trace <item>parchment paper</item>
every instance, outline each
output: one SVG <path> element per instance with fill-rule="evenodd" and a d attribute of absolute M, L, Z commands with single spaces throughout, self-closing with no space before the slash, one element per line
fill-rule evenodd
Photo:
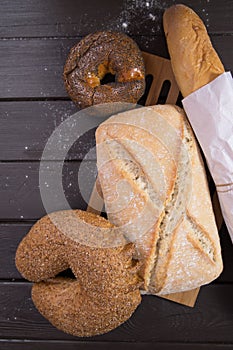
<path fill-rule="evenodd" d="M 226 72 L 221 75 L 210 83 L 186 97 L 182 102 L 187 115 L 206 158 L 208 166 L 215 183 L 224 219 L 233 243 L 233 80 L 230 72 Z"/>

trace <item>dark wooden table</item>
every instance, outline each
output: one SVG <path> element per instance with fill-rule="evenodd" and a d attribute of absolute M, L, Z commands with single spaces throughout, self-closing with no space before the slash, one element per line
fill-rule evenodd
<path fill-rule="evenodd" d="M 153 296 L 145 296 L 140 306 L 129 321 L 117 329 L 105 335 L 84 339 L 76 338 L 60 332 L 48 323 L 35 309 L 30 297 L 31 284 L 21 278 L 14 265 L 14 256 L 17 245 L 36 220 L 45 214 L 39 191 L 39 163 L 43 149 L 48 138 L 59 123 L 77 110 L 65 92 L 62 79 L 63 66 L 70 48 L 85 35 L 96 30 L 110 29 L 124 31 L 136 40 L 141 49 L 168 58 L 166 46 L 161 24 L 161 16 L 165 8 L 176 2 L 167 0 L 120 0 L 116 1 L 104 0 L 13 0 L 1 0 L 0 5 L 0 177 L 0 345 L 0 350 L 26 349 L 103 349 L 178 349 L 233 349 L 233 247 L 224 224 L 220 233 L 225 267 L 221 276 L 213 283 L 201 289 L 195 308 L 189 308 Z M 233 70 L 233 0 L 191 0 L 182 2 L 194 9 L 202 18 L 206 24 L 214 45 L 228 70 Z M 70 152 L 64 167 L 64 186 L 66 195 L 72 207 L 85 209 L 86 205 L 77 186 L 77 172 L 81 161 L 89 147 L 94 144 L 94 133 L 84 136 Z M 94 172 L 90 172 L 86 182 L 93 182 Z M 61 209 L 58 202 L 53 210 Z"/>

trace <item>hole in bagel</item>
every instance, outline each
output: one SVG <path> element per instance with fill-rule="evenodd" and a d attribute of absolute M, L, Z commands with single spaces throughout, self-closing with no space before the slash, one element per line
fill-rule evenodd
<path fill-rule="evenodd" d="M 115 75 L 114 75 L 110 73 L 106 73 L 104 77 L 102 77 L 104 78 L 100 80 L 100 84 L 103 85 L 110 83 L 116 82 L 115 81 Z"/>

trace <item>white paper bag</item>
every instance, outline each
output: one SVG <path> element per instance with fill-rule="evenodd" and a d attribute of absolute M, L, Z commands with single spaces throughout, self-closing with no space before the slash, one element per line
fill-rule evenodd
<path fill-rule="evenodd" d="M 205 155 L 209 169 L 214 180 L 218 194 L 223 216 L 227 226 L 230 235 L 233 243 L 233 80 L 230 72 L 226 72 L 219 76 L 215 80 L 186 97 L 182 102 L 187 115 L 199 142 Z"/>

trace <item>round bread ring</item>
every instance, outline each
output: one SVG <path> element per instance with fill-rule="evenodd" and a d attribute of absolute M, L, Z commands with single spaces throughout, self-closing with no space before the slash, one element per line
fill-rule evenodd
<path fill-rule="evenodd" d="M 34 284 L 32 288 L 32 299 L 39 312 L 57 328 L 62 331 L 75 336 L 84 337 L 97 335 L 109 332 L 130 318 L 130 317 L 140 302 L 141 298 L 139 293 L 120 294 L 118 298 L 112 299 L 106 304 L 101 304 L 91 297 L 91 295 L 83 290 L 81 285 L 77 280 L 68 278 L 57 277 L 51 280 Z M 97 299 L 102 299 L 100 294 Z"/>
<path fill-rule="evenodd" d="M 42 315 L 46 318 L 57 328 L 75 336 L 91 336 L 108 332 L 127 320 L 141 302 L 140 289 L 141 281 L 137 275 L 140 265 L 132 259 L 135 249 L 133 243 L 126 243 L 125 245 L 112 248 L 98 248 L 78 243 L 75 239 L 60 231 L 54 223 L 58 219 L 68 225 L 71 212 L 77 216 L 77 220 L 88 223 L 90 236 L 96 232 L 96 227 L 112 230 L 113 226 L 104 218 L 97 215 L 79 210 L 65 211 L 56 212 L 44 217 L 35 224 L 21 242 L 16 253 L 16 265 L 21 274 L 26 278 L 35 282 L 32 289 L 32 299 L 35 305 Z M 70 267 L 76 279 L 54 276 Z"/>
<path fill-rule="evenodd" d="M 126 35 L 122 33 L 108 31 L 104 31 L 88 35 L 72 48 L 68 56 L 64 69 L 63 75 L 66 89 L 71 98 L 81 109 L 96 104 L 116 102 L 123 102 L 136 103 L 144 93 L 145 87 L 145 69 L 142 55 L 136 43 Z M 109 73 L 115 76 L 115 82 L 101 85 L 101 80 Z"/>

